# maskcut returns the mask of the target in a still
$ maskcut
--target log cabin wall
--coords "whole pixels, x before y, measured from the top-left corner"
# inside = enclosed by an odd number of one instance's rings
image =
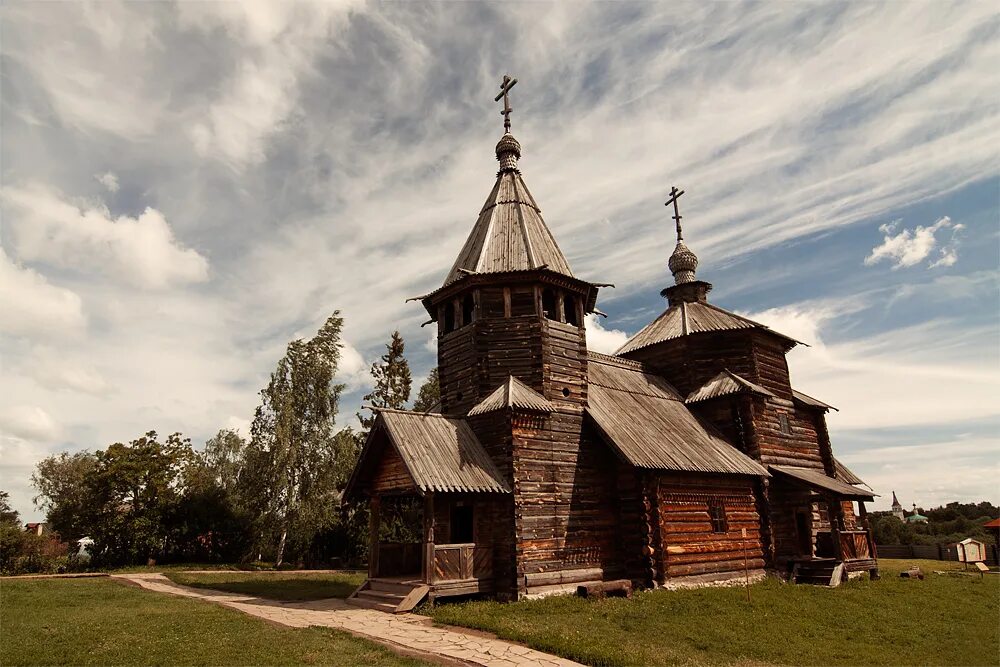
[[[724,370],[729,370],[751,381],[756,381],[757,368],[754,357],[754,345],[752,337],[745,331],[725,331],[694,334],[666,341],[627,353],[626,357],[646,364],[662,375],[685,397]]]
[[[653,580],[645,550],[647,543],[645,537],[648,530],[644,508],[642,482],[639,471],[633,466],[622,461],[616,461],[617,493],[617,561],[621,564],[623,576],[642,586],[652,585]]]
[[[756,332],[751,336],[753,360],[753,368],[748,370],[749,375],[743,376],[774,393],[780,398],[788,401],[792,400],[792,392],[784,345],[772,335]]]
[[[515,416],[513,428],[514,511],[518,581],[523,592],[525,574],[591,567],[602,567],[609,572],[621,572],[617,545],[618,523],[615,475],[616,459],[604,443],[584,427],[582,411],[568,407],[544,417]]]
[[[369,495],[389,494],[416,491],[415,483],[398,452],[391,445],[383,444],[383,455],[379,459],[368,485]],[[385,437],[384,432],[381,437]]]
[[[463,414],[478,402],[477,393],[477,379],[476,338],[474,329],[478,323],[441,335],[438,341],[438,360],[441,404],[442,414]]]
[[[761,523],[754,491],[755,480],[751,477],[731,475],[701,475],[689,473],[664,473],[658,477],[657,499],[663,569],[665,579],[685,576],[743,572],[744,568],[757,570],[765,567],[765,547],[762,542]],[[712,506],[720,506],[725,514],[713,521]]]
[[[550,401],[580,410],[587,405],[587,353],[585,327],[543,318],[541,325],[542,342],[541,353],[543,388],[537,389]]]
[[[767,465],[786,465],[826,470],[820,448],[814,415],[807,411],[799,409],[790,401],[754,396],[750,404],[750,420],[756,438],[755,447],[760,461]],[[782,425],[784,418],[787,428]]]

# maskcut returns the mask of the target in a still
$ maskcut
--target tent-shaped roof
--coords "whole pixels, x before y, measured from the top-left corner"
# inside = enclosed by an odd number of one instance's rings
[[[468,416],[473,416],[507,408],[517,408],[525,410],[548,413],[555,411],[555,406],[541,395],[513,376],[508,376],[507,380],[468,412]]]
[[[725,310],[711,304],[697,301],[691,302],[683,301],[670,307],[655,320],[638,332],[614,353],[617,357],[654,344],[694,334],[719,331],[747,329],[759,329],[768,332],[785,340],[790,348],[800,342],[772,330],[764,325]]]
[[[639,363],[591,353],[589,359],[588,414],[609,443],[631,464],[641,468],[668,470],[768,476],[766,470],[723,439],[715,430],[698,420],[684,403],[680,395],[662,378],[649,372]]]
[[[345,497],[350,497],[360,491],[358,487],[364,477],[371,472],[381,449],[384,436],[399,454],[419,493],[430,491],[445,492],[490,492],[511,493],[510,488],[464,419],[448,418],[439,414],[380,409],[345,492]]]
[[[550,271],[573,277],[568,263],[543,219],[539,207],[528,190],[516,165],[516,157],[520,157],[520,145],[509,135],[504,135],[497,147],[497,156],[502,165],[494,186],[482,208],[471,232],[444,282],[445,286],[468,274],[498,273],[546,268]]]
[[[747,380],[728,370],[724,370],[693,392],[685,399],[685,403],[689,404],[738,393],[746,391],[760,395],[775,398],[775,394],[763,387]]]

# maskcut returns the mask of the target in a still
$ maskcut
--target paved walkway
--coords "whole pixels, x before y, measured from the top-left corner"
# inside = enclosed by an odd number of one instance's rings
[[[404,652],[419,654],[453,663],[494,667],[513,667],[519,665],[538,665],[544,667],[580,667],[576,663],[499,639],[474,635],[430,625],[429,618],[413,614],[392,614],[355,607],[335,598],[306,602],[282,602],[218,591],[194,588],[176,584],[160,573],[112,574],[115,579],[128,581],[152,591],[200,599],[235,609],[256,617],[291,627],[321,626],[334,628],[388,645]]]

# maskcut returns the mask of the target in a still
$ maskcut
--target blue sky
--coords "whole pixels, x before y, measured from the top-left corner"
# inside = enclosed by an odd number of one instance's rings
[[[434,342],[420,305],[403,301],[441,283],[491,187],[496,169],[493,147],[503,129],[493,92],[505,71],[520,79],[512,94],[513,131],[523,145],[522,172],[577,276],[616,284],[598,302],[610,318],[588,322],[592,347],[609,351],[660,312],[673,230],[663,203],[671,185],[682,186],[687,241],[701,259],[699,276],[715,284],[712,300],[811,344],[789,355],[794,385],[840,409],[828,418],[837,454],[882,495],[929,506],[956,500],[1000,499],[994,480],[1000,477],[1000,293],[998,289],[998,15],[985,3],[564,3],[6,3],[2,10],[0,337],[0,483],[25,515],[34,518],[28,476],[40,457],[68,449],[98,449],[149,430],[182,431],[199,444],[221,427],[245,428],[268,373],[291,337],[309,335],[338,307],[346,317],[342,421],[349,424],[370,382],[367,369],[394,328],[402,330],[418,382],[434,362]]]

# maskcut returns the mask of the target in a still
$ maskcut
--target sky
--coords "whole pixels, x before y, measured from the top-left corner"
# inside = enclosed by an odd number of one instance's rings
[[[335,309],[345,318],[340,425],[351,424],[371,381],[368,369],[395,328],[403,333],[417,388],[437,359],[434,334],[419,303],[405,301],[441,285],[496,178],[494,146],[503,129],[494,95],[505,72],[520,80],[511,93],[513,132],[523,146],[522,173],[577,277],[616,285],[602,290],[598,305],[609,316],[588,318],[588,345],[608,353],[661,312],[674,237],[665,200],[672,184],[681,187],[686,242],[700,257],[699,277],[714,284],[711,301],[807,343],[789,353],[793,386],[838,408],[827,417],[836,455],[881,494],[873,508],[887,509],[894,489],[905,506],[1000,499],[1000,226],[999,12],[987,2],[799,3],[120,3],[5,3],[0,12],[0,484],[26,519],[39,519],[29,478],[37,461],[55,452],[105,448],[153,429],[162,434],[181,431],[199,447],[220,428],[246,429],[263,385],[290,339],[312,335]]]

